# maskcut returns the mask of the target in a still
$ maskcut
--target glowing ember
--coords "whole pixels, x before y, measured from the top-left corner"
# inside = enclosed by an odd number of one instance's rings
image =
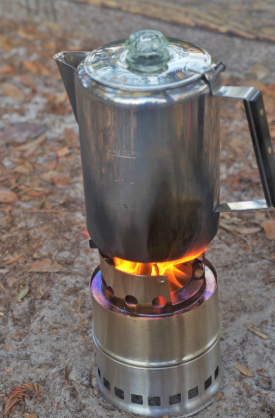
[[[162,276],[163,275],[167,276],[170,284],[170,289],[171,291],[182,286],[189,281],[190,277],[190,272],[186,268],[185,263],[198,257],[205,251],[205,249],[197,253],[194,253],[180,259],[166,262],[152,263],[141,263],[133,262],[121,259],[116,257],[113,259],[116,270],[117,269],[124,272],[137,275]]]

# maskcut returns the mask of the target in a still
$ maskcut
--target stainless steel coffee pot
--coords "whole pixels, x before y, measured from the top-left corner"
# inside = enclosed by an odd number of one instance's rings
[[[148,30],[133,33],[128,40],[116,41],[90,52],[59,52],[55,57],[79,127],[88,231],[96,247],[109,256],[143,263],[173,260],[198,254],[205,249],[217,233],[220,212],[267,208],[275,205],[275,162],[261,92],[249,87],[227,87],[220,84],[220,72],[226,68],[222,62],[216,64],[208,53],[202,48],[185,41],[173,38],[165,38],[160,32]],[[220,156],[219,111],[221,97],[243,99],[266,200],[220,204],[219,197]]]

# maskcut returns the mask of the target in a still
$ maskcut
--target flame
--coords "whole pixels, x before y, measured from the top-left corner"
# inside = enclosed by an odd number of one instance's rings
[[[133,262],[121,259],[117,257],[113,258],[115,268],[119,270],[130,274],[139,275],[160,276],[164,275],[168,277],[169,282],[173,288],[178,288],[183,286],[185,282],[189,279],[189,275],[185,271],[183,264],[200,256],[205,250],[204,249],[196,253],[193,253],[180,259],[175,260],[166,262],[150,263],[143,263]]]

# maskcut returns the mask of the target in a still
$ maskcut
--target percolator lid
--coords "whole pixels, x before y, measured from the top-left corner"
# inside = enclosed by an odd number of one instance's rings
[[[84,62],[85,70],[90,77],[98,82],[110,87],[119,89],[141,91],[161,90],[168,88],[172,88],[195,81],[211,69],[212,59],[208,52],[202,48],[183,40],[172,38],[167,38],[160,32],[152,30],[144,30],[133,33],[127,40],[116,41],[103,46],[90,53],[86,58]]]

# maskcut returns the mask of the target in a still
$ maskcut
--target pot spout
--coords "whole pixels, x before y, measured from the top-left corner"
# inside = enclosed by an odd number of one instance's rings
[[[76,97],[75,92],[74,77],[75,71],[78,66],[85,58],[89,53],[85,51],[76,51],[78,52],[72,51],[74,52],[60,52],[54,55],[54,59],[56,60],[59,71],[71,104],[76,120],[77,120],[77,116]]]

